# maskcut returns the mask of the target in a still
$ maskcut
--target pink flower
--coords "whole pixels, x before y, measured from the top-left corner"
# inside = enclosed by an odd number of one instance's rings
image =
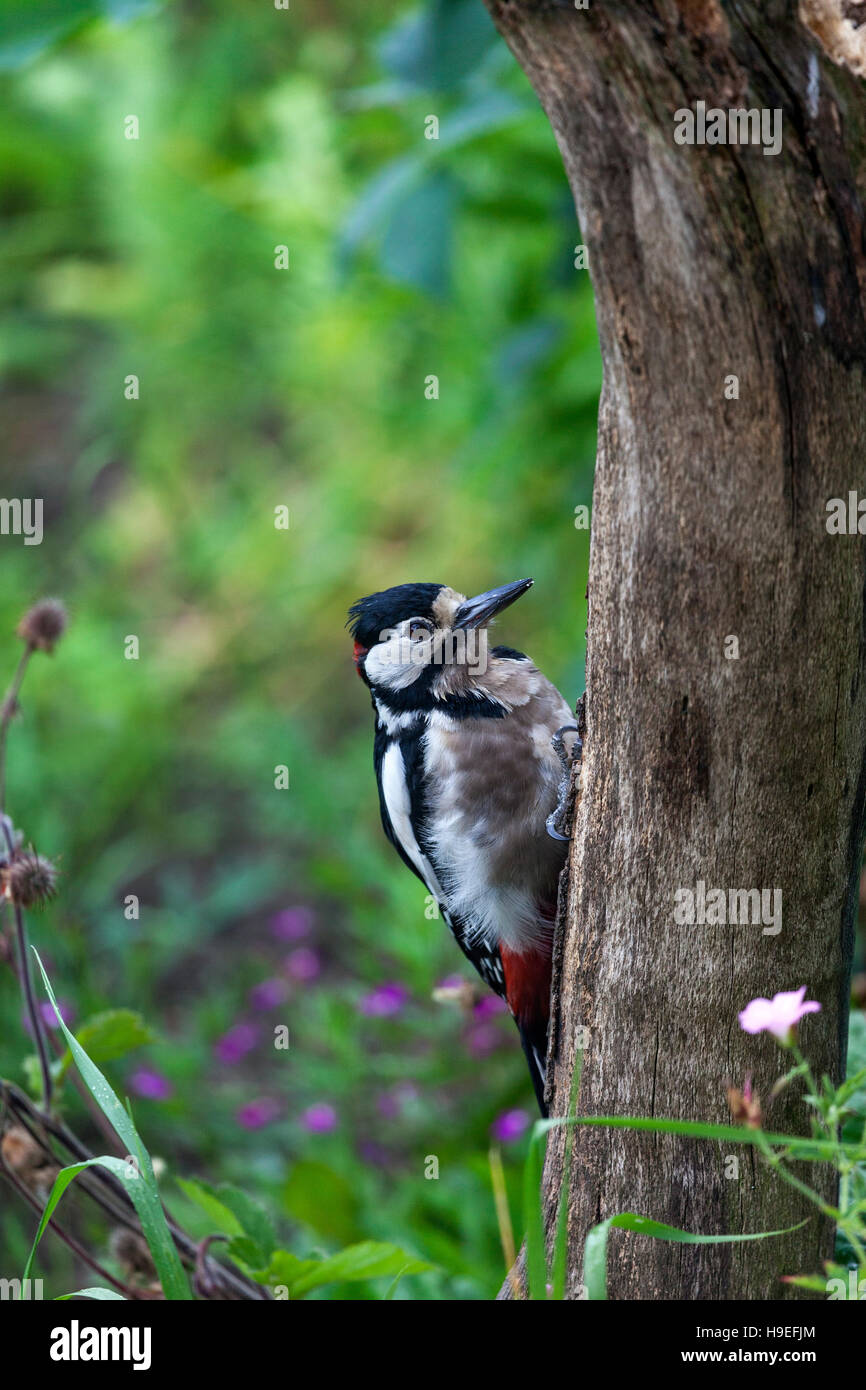
[[[738,1016],[741,1028],[751,1035],[764,1031],[770,1032],[783,1046],[791,1046],[795,1040],[795,1027],[806,1014],[820,1011],[821,1006],[819,1002],[803,1000],[807,989],[804,985],[800,990],[775,994],[773,999],[759,998],[752,1000]]]
[[[284,962],[287,973],[295,980],[299,982],[307,982],[316,978],[320,972],[321,966],[318,954],[310,948],[300,947],[289,953]]]
[[[270,919],[270,928],[273,935],[279,939],[286,941],[296,940],[309,935],[313,922],[313,914],[309,908],[302,906],[297,906],[280,912]]]
[[[485,1020],[508,1012],[508,1007],[505,1000],[490,992],[474,1004],[473,1012],[476,1019]]]
[[[301,1125],[311,1133],[327,1133],[333,1131],[337,1125],[337,1114],[333,1106],[322,1101],[307,1108],[301,1115]]]
[[[359,1012],[367,1016],[378,1017],[389,1017],[399,1013],[408,996],[404,987],[398,983],[390,982],[381,985],[361,998],[358,1005]]]
[[[495,1051],[503,1042],[502,1034],[497,1027],[488,1023],[482,1023],[474,1026],[467,1032],[465,1040],[468,1051],[475,1057],[484,1057]]]
[[[268,1010],[276,1007],[286,999],[287,987],[284,981],[278,978],[271,978],[261,982],[251,988],[248,995],[250,1006],[257,1010]]]
[[[224,1064],[233,1065],[240,1061],[257,1046],[260,1036],[258,1027],[250,1023],[243,1022],[234,1026],[215,1043],[214,1050],[217,1059]]]
[[[491,1128],[493,1136],[501,1142],[508,1143],[514,1142],[521,1137],[529,1125],[530,1119],[527,1111],[520,1109],[513,1109],[502,1113],[497,1117]]]
[[[436,988],[444,992],[450,992],[460,990],[465,983],[464,977],[458,974],[453,974],[444,978],[437,984]]]
[[[162,1101],[168,1099],[172,1093],[171,1083],[161,1073],[149,1068],[141,1067],[132,1074],[129,1081],[130,1088],[138,1095],[144,1098]]]
[[[279,1113],[279,1107],[276,1101],[266,1096],[252,1101],[245,1104],[238,1109],[235,1117],[240,1125],[247,1130],[257,1130],[274,1121]]]
[[[57,1029],[59,1025],[54,1008],[48,1000],[39,1003],[39,1012],[43,1022],[48,1028]],[[72,1008],[65,1000],[58,1000],[58,1007],[63,1020],[69,1027],[75,1014]],[[25,1027],[30,1031],[29,1018],[25,1017]]]

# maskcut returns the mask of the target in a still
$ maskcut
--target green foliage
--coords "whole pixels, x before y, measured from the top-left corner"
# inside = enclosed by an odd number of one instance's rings
[[[502,1110],[534,1105],[510,1019],[466,1015],[431,998],[438,981],[465,968],[443,923],[425,916],[424,894],[382,838],[372,774],[370,702],[352,671],[344,614],[357,596],[405,579],[443,579],[470,593],[530,573],[537,588],[502,620],[500,640],[528,651],[571,701],[582,692],[588,534],[573,527],[574,506],[590,502],[600,370],[589,278],[572,267],[578,233],[554,138],[536,100],[476,1],[395,11],[392,4],[268,7],[219,0],[202,11],[173,5],[55,4],[6,6],[0,60],[9,71],[0,123],[0,428],[6,441],[3,494],[45,497],[45,539],[39,548],[4,543],[0,662],[12,673],[15,624],[33,598],[56,592],[68,602],[72,626],[52,658],[33,662],[9,745],[9,812],[61,869],[60,898],[31,925],[34,938],[79,1032],[106,1011],[135,1010],[154,1034],[112,1058],[85,1044],[119,1096],[131,1093],[151,1150],[170,1170],[242,1189],[272,1214],[278,1248],[329,1253],[368,1240],[409,1250],[431,1268],[411,1281],[413,1298],[492,1297],[504,1273],[486,1158],[491,1124]],[[28,1082],[19,997],[10,974],[0,975],[2,1073]],[[39,1259],[55,1292],[77,1287],[65,1250],[45,1241]],[[220,1060],[218,1042],[240,1022],[259,1029],[255,1046],[236,1063]],[[389,980],[407,992],[393,1017],[364,1013],[363,996]],[[5,1243],[24,1260],[32,1236],[26,1211],[9,1207]],[[203,1238],[213,1230],[202,1207],[172,1187],[176,1216]],[[98,1149],[82,1102],[67,1080],[62,1097],[67,1119]],[[505,1148],[505,1176],[517,1211],[525,1140]],[[382,1297],[381,1283],[335,1283],[309,1297]],[[309,914],[307,934],[286,941],[272,924],[287,909]],[[277,978],[286,998],[267,1010],[250,1003],[252,989]],[[320,1103],[334,1108],[334,1128],[311,1130],[304,1115]],[[262,1099],[271,1117],[254,1129],[245,1108]],[[290,271],[274,271],[274,246],[290,247]],[[275,765],[290,766],[291,790],[274,790]],[[274,529],[276,505],[290,506],[290,531]],[[123,659],[126,634],[139,636],[140,660]],[[288,1051],[271,1046],[276,1024],[290,1029]],[[105,1241],[104,1227],[82,1213],[91,1242]],[[317,974],[304,979],[297,951],[312,953]],[[439,141],[423,138],[429,113],[440,116]],[[139,116],[140,139],[124,138],[127,114]],[[123,396],[127,375],[139,376],[139,400]],[[428,1154],[439,1157],[439,1179],[423,1177]],[[439,400],[424,397],[428,375],[439,376]]]
[[[396,14],[393,4],[293,1],[290,12],[220,0],[206,6],[25,0],[4,7],[0,62],[8,74],[0,124],[0,422],[4,494],[45,497],[44,544],[3,549],[0,660],[11,673],[16,622],[34,597],[57,592],[70,604],[71,629],[53,657],[33,664],[9,745],[9,811],[62,870],[60,898],[32,926],[54,978],[75,983],[64,1003],[116,1094],[133,1093],[152,1151],[177,1175],[200,1172],[209,1180],[171,1190],[178,1217],[201,1238],[220,1230],[256,1260],[267,1243],[224,1197],[239,1188],[273,1217],[275,1249],[310,1251],[323,1261],[348,1244],[408,1248],[427,1269],[411,1280],[412,1298],[490,1298],[504,1275],[487,1165],[490,1125],[503,1110],[534,1105],[511,1022],[433,1003],[436,982],[464,968],[443,922],[426,917],[424,893],[382,840],[372,776],[370,702],[353,674],[343,624],[350,601],[402,579],[441,579],[470,592],[529,573],[537,587],[502,619],[500,639],[529,652],[571,702],[582,692],[588,533],[573,528],[574,506],[590,503],[601,373],[589,279],[572,264],[579,232],[549,123],[477,0],[445,0]],[[9,972],[0,975],[2,1073],[28,1079],[19,997]],[[381,1297],[386,1274],[312,1287],[309,1297]],[[388,980],[405,988],[405,1003],[390,1017],[364,1012],[363,996]],[[76,1286],[66,1252],[45,1242],[39,1257],[55,1290]],[[31,1238],[29,1212],[7,1207],[4,1242],[24,1260]],[[224,1061],[218,1044],[240,1022],[258,1030],[254,1047],[237,1061]],[[511,1204],[519,1211],[526,1138],[503,1153]],[[125,1049],[108,1056],[85,1029],[114,1013]],[[66,1118],[95,1144],[86,1110],[68,1083],[62,1090]],[[283,912],[307,914],[305,932],[287,940],[273,926]],[[251,1003],[251,990],[278,980],[284,1001],[267,1008]],[[332,1106],[333,1128],[310,1127],[310,1107]],[[290,767],[291,790],[274,790],[275,765]],[[274,271],[275,246],[290,247],[290,271]],[[290,507],[290,531],[274,529],[275,506]],[[289,1050],[272,1047],[274,1025],[289,1027]],[[140,660],[123,659],[127,634],[139,636]],[[140,139],[123,137],[126,114],[139,116]],[[439,141],[423,138],[429,113],[439,116]],[[427,1155],[439,1158],[439,1179],[424,1178]],[[439,400],[424,396],[429,375],[439,376]],[[139,377],[139,399],[123,394],[130,373]],[[105,1228],[82,1215],[94,1244]]]
[[[688,1232],[633,1213],[621,1213],[594,1226],[587,1234],[584,1257],[584,1279],[588,1300],[603,1301],[607,1299],[607,1246],[610,1229],[620,1229],[657,1239],[688,1245],[704,1245],[746,1242],[788,1234],[800,1228],[805,1222],[782,1230],[734,1235],[702,1235]]]
[[[539,1133],[559,1125],[585,1125],[634,1130],[756,1146],[774,1172],[836,1224],[838,1249],[849,1261],[849,1267],[827,1263],[825,1277],[814,1275],[784,1276],[784,1282],[827,1295],[831,1280],[836,1279],[836,1299],[852,1298],[866,1279],[866,1129],[862,1123],[865,1070],[854,1070],[861,1060],[864,1041],[863,1018],[855,1014],[851,1020],[848,1055],[848,1078],[837,1088],[824,1076],[820,1088],[794,1042],[787,1044],[797,1063],[776,1085],[776,1092],[800,1080],[807,1084],[802,1099],[813,1112],[810,1137],[769,1133],[758,1127],[738,1127],[646,1117],[574,1116],[535,1127]],[[584,1252],[584,1282],[589,1300],[607,1300],[607,1248],[610,1229],[620,1229],[677,1243],[708,1244],[748,1241],[786,1234],[807,1223],[778,1231],[715,1236],[689,1233],[634,1213],[621,1213],[594,1226],[587,1234]],[[791,1162],[829,1164],[840,1174],[839,1206],[833,1206],[788,1167]],[[531,1290],[538,1287],[544,1271],[544,1246],[539,1213],[534,1234],[529,1227],[527,1263]],[[532,1165],[531,1182],[540,1182],[540,1160]],[[851,1120],[856,1120],[857,1133],[848,1139]]]
[[[230,1237],[228,1252],[235,1259],[252,1270],[260,1270],[266,1266],[276,1248],[276,1240],[271,1222],[261,1206],[239,1189],[230,1184],[221,1184],[216,1188],[204,1182],[177,1179],[182,1190],[205,1211],[209,1218],[212,1230]]]
[[[276,1251],[268,1267],[258,1275],[259,1281],[279,1291],[281,1297],[292,1299],[304,1298],[308,1293],[330,1284],[355,1282],[386,1278],[392,1281],[388,1293],[393,1290],[395,1282],[408,1275],[424,1273],[432,1268],[429,1264],[410,1257],[403,1251],[392,1245],[368,1241],[347,1248],[332,1256],[320,1259],[299,1259],[285,1250]]]
[[[136,1210],[166,1297],[173,1300],[185,1300],[191,1297],[189,1285],[167,1225],[149,1152],[141,1140],[130,1113],[123,1107],[106,1079],[64,1023],[42,963],[34,947],[34,952],[46,991],[77,1068],[92,1097],[128,1150],[127,1160],[106,1156],[67,1166],[58,1174],[48,1199],[26,1267],[24,1278],[28,1278],[36,1249],[53,1212],[70,1182],[83,1170],[96,1164],[107,1169],[123,1182]]]
[[[78,1042],[93,1062],[100,1063],[116,1060],[137,1048],[156,1040],[156,1033],[146,1025],[140,1014],[128,1009],[113,1009],[97,1015],[84,1022],[77,1031]],[[72,1052],[68,1049],[58,1063],[57,1077],[61,1080],[73,1062]]]

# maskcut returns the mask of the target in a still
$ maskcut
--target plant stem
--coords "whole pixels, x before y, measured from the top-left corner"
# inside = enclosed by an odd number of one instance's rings
[[[29,963],[29,950],[24,915],[19,905],[14,903],[14,914],[17,941],[20,960],[21,981],[29,1017],[39,1055],[43,1090],[42,1103],[45,1110],[50,1110],[52,1094],[52,1080],[44,1030],[35,997]]]
[[[758,1141],[758,1147],[769,1164],[780,1177],[804,1196],[824,1214],[838,1224],[840,1220],[840,1211],[824,1202],[822,1198],[806,1184],[792,1174],[785,1166],[780,1156],[776,1154],[764,1137],[761,1131],[757,1131]]]
[[[3,700],[2,709],[0,709],[0,814],[5,806],[5,775],[6,745],[9,726],[14,715],[21,686],[29,660],[35,648],[28,642],[21,656],[11,684]]]

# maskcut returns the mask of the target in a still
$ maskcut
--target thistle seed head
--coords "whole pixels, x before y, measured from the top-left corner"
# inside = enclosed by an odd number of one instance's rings
[[[44,599],[33,605],[20,621],[16,634],[33,648],[50,653],[65,631],[68,621],[65,606],[57,599]]]
[[[18,850],[0,871],[0,878],[5,896],[13,903],[23,908],[41,907],[56,895],[57,872],[53,863],[30,849],[25,851]]]

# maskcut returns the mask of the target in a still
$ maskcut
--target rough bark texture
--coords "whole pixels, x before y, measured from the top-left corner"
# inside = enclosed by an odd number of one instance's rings
[[[826,3],[803,6],[823,14],[821,42],[789,4],[672,0],[591,1],[589,9],[525,0],[486,0],[492,16],[540,95],[561,147],[589,257],[604,365],[591,545],[585,756],[555,994],[552,1113],[565,1114],[578,1026],[590,1028],[578,1113],[663,1116],[729,1123],[724,1092],[750,1072],[764,1097],[784,1067],[774,1042],[740,1032],[736,1016],[750,998],[806,985],[823,1010],[804,1024],[803,1042],[817,1070],[838,1078],[844,1064],[849,974],[866,790],[866,571],[863,537],[827,534],[827,499],[866,493],[866,258],[862,202],[866,124],[864,85],[834,58]],[[585,1231],[606,1216],[628,1209],[699,1233],[744,1232],[788,1227],[806,1214],[800,1199],[741,1148],[739,1178],[726,1177],[723,1147],[617,1131],[577,1129],[570,1178],[570,1296],[579,1296]],[[612,1233],[609,1296],[649,1299],[772,1299],[797,1295],[778,1282],[778,1272],[819,1272],[833,1233],[814,1216],[802,1231],[781,1240],[695,1249]],[[675,111],[702,100],[710,107],[782,108],[784,148],[774,157],[757,146],[679,146],[673,141]],[[678,926],[673,895],[701,880],[709,887],[782,889],[782,931],[765,936],[760,925]],[[544,1182],[549,1220],[563,1179],[563,1144],[551,1143]],[[773,1129],[804,1129],[804,1106],[793,1096],[773,1105]],[[739,378],[739,399],[724,398],[728,375]],[[725,641],[737,637],[740,657],[726,658]]]

